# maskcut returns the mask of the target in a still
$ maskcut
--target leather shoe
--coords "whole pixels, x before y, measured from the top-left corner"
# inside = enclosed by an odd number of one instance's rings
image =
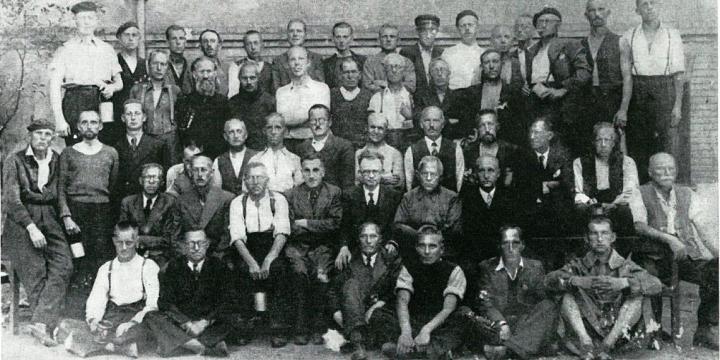
[[[317,345],[323,345],[324,343],[324,339],[323,339],[321,334],[317,333],[314,333],[311,338],[312,340],[312,344]]]
[[[396,344],[391,342],[387,342],[382,345],[381,349],[381,353],[385,356],[389,358],[394,359],[397,355],[397,346]]]
[[[43,345],[47,347],[52,347],[57,346],[57,342],[48,334],[46,324],[42,323],[36,323],[27,326],[29,333],[35,338]]]
[[[296,335],[294,338],[294,344],[297,345],[307,345],[308,343],[308,337],[305,335]]]
[[[276,336],[271,339],[271,346],[274,348],[281,348],[287,345],[287,341],[284,337],[278,336]]]
[[[134,342],[123,345],[121,345],[118,350],[118,352],[126,356],[133,358],[137,358],[139,354],[138,355],[138,351],[137,344]]]
[[[366,360],[367,358],[367,354],[365,350],[363,345],[359,344],[355,344],[355,350],[352,354],[351,356],[351,360]]]

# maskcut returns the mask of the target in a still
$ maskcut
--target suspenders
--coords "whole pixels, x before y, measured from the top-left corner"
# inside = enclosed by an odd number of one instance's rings
[[[248,195],[244,194],[242,199],[243,217],[246,224],[247,222],[247,203]],[[273,194],[273,191],[268,190],[268,192],[270,199],[270,205],[271,213],[274,218],[275,212],[275,198]],[[275,226],[271,224],[270,232],[271,231],[272,231],[274,227]],[[259,220],[259,213],[258,215],[258,222]],[[258,229],[260,228],[258,225]]]
[[[144,267],[147,259],[143,257],[141,268],[141,280],[143,296],[143,300],[145,300],[147,296],[144,281]],[[111,260],[109,265],[108,272],[108,285],[107,298],[110,299],[110,294],[112,286],[111,278],[113,263],[114,260]]]
[[[666,66],[663,75],[669,75],[670,52],[671,48],[671,44],[670,31],[666,30],[668,41],[668,45],[666,57]],[[635,27],[632,33],[630,46],[631,50],[631,59],[632,67],[636,75],[638,74],[637,70],[635,66],[634,55],[634,43],[637,27]]]

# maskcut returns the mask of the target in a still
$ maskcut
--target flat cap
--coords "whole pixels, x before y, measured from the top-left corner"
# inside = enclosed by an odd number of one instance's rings
[[[52,121],[42,118],[38,118],[40,119],[33,119],[29,125],[27,126],[27,130],[31,132],[41,129],[48,129],[54,132],[56,130],[55,123]]]
[[[120,37],[120,35],[128,29],[131,28],[138,28],[139,30],[139,27],[137,23],[133,21],[128,21],[119,26],[119,27],[116,32],[116,37]]]
[[[476,20],[479,20],[479,18],[477,14],[474,11],[470,10],[463,10],[457,14],[455,21],[456,26],[463,17],[467,16],[471,16],[475,17]]]
[[[143,105],[141,101],[138,99],[134,98],[130,98],[125,101],[124,100],[123,106],[123,110],[127,105],[132,104],[138,104],[142,106]]]
[[[417,16],[414,20],[415,26],[418,28],[429,26],[432,26],[439,27],[440,23],[440,19],[436,15],[430,14],[422,14]]]
[[[82,1],[72,6],[70,10],[74,14],[76,14],[80,12],[96,12],[98,9],[98,7],[94,2],[90,1]]]
[[[540,16],[544,15],[545,14],[551,14],[557,16],[561,21],[562,19],[561,13],[555,8],[551,7],[544,7],[540,12],[536,13],[533,17],[533,26],[537,27],[537,22]]]

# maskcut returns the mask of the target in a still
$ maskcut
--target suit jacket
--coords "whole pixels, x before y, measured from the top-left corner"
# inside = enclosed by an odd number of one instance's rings
[[[169,236],[166,232],[168,225],[171,220],[172,210],[175,204],[175,197],[167,193],[159,193],[155,201],[148,217],[145,216],[143,198],[143,194],[136,194],[125,197],[122,201],[120,210],[119,221],[125,221],[129,220],[138,224],[140,228],[140,247],[154,251],[164,252],[171,249],[171,242]]]
[[[451,105],[456,102],[455,98],[458,94],[457,90],[452,90],[448,88],[442,101],[439,98],[434,86],[419,87],[413,95],[415,129],[421,129],[420,120],[420,116],[423,109],[429,106],[436,106],[443,110],[443,111],[447,115]],[[452,125],[446,123],[446,129]]]
[[[538,204],[537,200],[540,199],[543,203],[547,203],[551,206],[560,209],[571,206],[571,193],[567,186],[569,183],[566,177],[573,176],[571,165],[571,159],[569,151],[557,143],[550,146],[548,156],[546,168],[542,168],[534,151],[526,149],[518,156],[516,184],[521,203],[526,206],[534,208]],[[543,194],[542,185],[546,181],[560,181],[560,187],[553,189],[547,194]]]
[[[331,90],[332,89],[341,86],[341,80],[342,70],[341,66],[343,58],[337,57],[339,55],[335,54],[323,60],[322,61],[325,82]],[[362,71],[363,66],[366,59],[366,56],[358,54],[350,50],[351,56],[357,63],[359,71]]]
[[[516,197],[513,191],[498,187],[496,189],[489,207],[480,193],[478,185],[463,187],[459,195],[462,202],[462,223],[463,235],[460,254],[460,264],[475,264],[480,260],[500,255],[497,244],[498,232],[501,227],[506,224],[516,224],[521,217],[517,216]]]
[[[402,193],[385,185],[379,185],[379,194],[375,190],[374,195],[376,204],[373,211],[366,203],[364,190],[361,184],[358,186],[354,186],[347,191],[343,192],[342,198],[343,212],[341,237],[344,245],[347,245],[352,248],[356,248],[358,244],[358,236],[359,226],[365,222],[372,221],[379,225],[385,242],[391,240],[393,220],[396,210],[402,198]]]
[[[482,98],[482,90],[485,83],[480,83],[463,89],[457,89],[448,106],[445,116],[446,119],[457,119],[460,121],[456,124],[447,124],[442,132],[451,138],[456,139],[466,137],[472,133],[476,127],[475,115],[481,110]],[[498,120],[500,124],[500,129],[498,137],[504,138],[504,133],[509,133],[513,131],[518,127],[524,126],[524,124],[517,124],[515,109],[517,101],[517,90],[514,89],[507,85],[503,84],[500,93],[499,106],[496,110],[498,113]],[[525,128],[521,130],[525,133]]]
[[[203,229],[211,243],[208,251],[224,251],[229,245],[229,234],[228,229],[229,221],[228,216],[230,203],[236,195],[213,186],[210,186],[203,205],[198,192],[195,188],[179,195],[172,210],[172,220],[169,225],[170,240],[175,244],[179,244],[182,239],[183,232],[191,230]]]
[[[209,256],[204,260],[199,276],[194,275],[185,257],[177,257],[170,262],[167,269],[160,277],[160,294],[157,307],[178,325],[188,322],[203,319],[211,321],[216,320],[227,314],[231,311],[231,305],[237,298],[232,286],[228,286],[227,279],[230,271],[220,259]]]
[[[156,139],[147,134],[142,134],[136,150],[133,152],[126,136],[122,136],[120,140],[115,145],[119,158],[118,189],[116,194],[120,200],[128,195],[138,193],[142,190],[138,180],[141,174],[141,167],[146,164],[151,163],[157,163],[167,168],[169,163],[168,156],[169,152],[164,142]]]
[[[272,69],[273,91],[270,93],[274,95],[279,88],[291,82],[290,77],[289,57],[287,52],[286,52],[274,58]],[[310,77],[315,80],[323,83],[325,80],[323,68],[323,57],[319,54],[308,50],[307,52],[310,65],[307,72]]]
[[[263,68],[260,73],[258,77],[258,86],[266,93],[271,95],[274,94],[272,73],[273,59],[272,57],[262,57],[262,61],[264,62]],[[244,58],[236,61],[235,64],[240,68],[246,62],[248,61],[248,58]]]
[[[577,40],[552,38],[547,52],[550,62],[550,71],[556,83],[570,92],[574,92],[591,84],[592,76],[592,70],[587,61],[587,56],[585,48]],[[528,84],[532,84],[532,60],[538,53],[542,45],[542,41],[538,41],[527,49],[526,74]]]
[[[308,244],[312,247],[326,245],[337,247],[339,241],[337,237],[340,228],[342,215],[341,189],[336,186],[323,181],[318,187],[319,193],[314,207],[310,200],[310,188],[304,183],[296,186],[288,192],[287,197],[289,208],[289,217],[292,229],[292,236],[295,241]],[[294,220],[308,219],[308,228],[302,228],[295,225]]]
[[[509,172],[514,174],[514,169],[517,165],[518,155],[520,151],[520,147],[516,145],[500,139],[497,139],[498,149],[496,156],[499,162],[500,168],[500,176],[497,183],[497,187],[508,187],[513,185],[513,179]],[[476,162],[479,156],[479,151],[480,141],[475,141],[463,144],[463,153],[465,161],[465,165],[466,169],[471,169],[472,176],[466,177],[466,183],[470,187],[477,185]]]
[[[305,140],[298,148],[298,155],[302,158],[309,154],[317,154],[323,161],[325,169],[325,176],[324,180],[343,189],[346,189],[354,185],[355,173],[354,167],[355,163],[354,156],[354,146],[347,140],[329,133],[324,146],[318,153],[312,146],[312,139]]]
[[[429,69],[425,68],[424,62],[423,62],[419,47],[420,45],[416,43],[415,45],[403,47],[400,51],[400,55],[404,56],[413,62],[416,76],[416,93],[424,89],[429,89],[430,87],[428,76]],[[433,46],[431,53],[431,60],[438,58],[442,55],[443,49],[438,46]]]

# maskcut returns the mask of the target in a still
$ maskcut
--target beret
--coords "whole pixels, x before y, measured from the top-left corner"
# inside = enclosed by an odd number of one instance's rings
[[[137,23],[133,21],[129,21],[124,23],[117,29],[116,33],[116,37],[118,37],[129,28],[138,28],[139,30],[139,27]]]
[[[462,17],[468,16],[472,16],[476,18],[474,19],[479,19],[478,15],[473,11],[471,10],[463,10],[457,14],[455,21],[456,27]]]
[[[428,25],[433,25],[437,27],[439,27],[440,23],[440,19],[436,15],[428,14],[421,14],[416,17],[414,21],[416,27],[421,28],[419,27],[424,27]]]
[[[90,1],[82,1],[72,6],[70,10],[74,14],[76,14],[80,12],[96,12],[98,9],[98,7],[94,2]]]
[[[55,123],[46,119],[40,118],[38,119],[33,119],[29,125],[27,126],[27,130],[31,132],[41,129],[48,129],[52,131],[56,131]]]
[[[557,16],[561,21],[562,19],[561,13],[555,8],[551,7],[544,7],[540,12],[536,13],[533,17],[533,26],[537,27],[537,22],[540,16],[544,15],[545,14],[551,14]]]

